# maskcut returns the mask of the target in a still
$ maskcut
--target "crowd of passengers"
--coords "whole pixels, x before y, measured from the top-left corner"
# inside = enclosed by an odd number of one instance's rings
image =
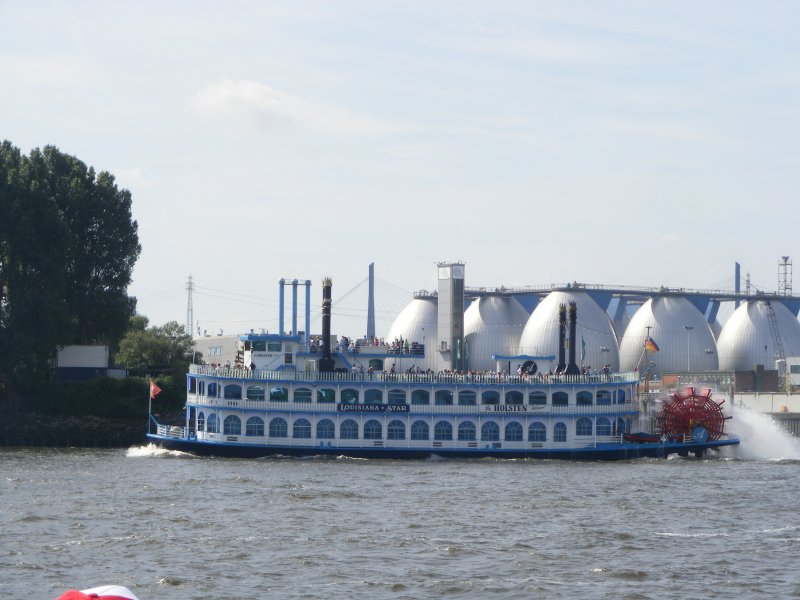
[[[424,355],[424,344],[417,342],[411,342],[401,337],[397,338],[391,342],[387,342],[382,338],[364,336],[363,338],[355,339],[346,336],[342,336],[335,345],[333,350],[338,352],[343,351],[356,354],[368,348],[385,348],[387,354]],[[312,337],[310,348],[312,352],[322,352],[323,348],[323,341],[321,337]]]

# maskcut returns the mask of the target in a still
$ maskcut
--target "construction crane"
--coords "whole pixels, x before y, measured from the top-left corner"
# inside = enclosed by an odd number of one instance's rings
[[[777,320],[771,301],[767,298],[766,303],[768,320],[770,327],[774,350],[777,357],[778,382],[781,389],[786,392],[790,392],[792,388],[791,379],[788,370],[785,352],[781,338]]]

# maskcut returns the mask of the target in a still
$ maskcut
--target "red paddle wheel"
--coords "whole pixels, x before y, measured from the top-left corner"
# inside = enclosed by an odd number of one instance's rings
[[[690,435],[695,442],[715,441],[721,438],[724,432],[724,423],[727,418],[723,414],[721,407],[725,400],[718,403],[711,399],[711,390],[707,388],[698,393],[694,387],[687,387],[683,394],[677,392],[672,394],[669,400],[665,401],[662,409],[657,419],[657,423],[660,434],[673,441],[683,441]]]

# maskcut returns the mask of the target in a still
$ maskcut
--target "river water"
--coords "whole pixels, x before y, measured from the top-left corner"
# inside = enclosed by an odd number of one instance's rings
[[[464,460],[393,461],[337,459],[201,459],[144,446],[126,450],[0,449],[0,598],[52,600],[67,589],[115,583],[129,587],[141,600],[231,598],[777,598],[800,597],[800,514],[798,507],[800,448],[763,416],[736,419],[749,438],[738,451],[705,459],[642,460],[608,463],[595,462]]]

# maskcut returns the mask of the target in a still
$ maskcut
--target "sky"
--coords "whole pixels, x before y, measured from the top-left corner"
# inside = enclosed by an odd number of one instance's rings
[[[732,289],[736,260],[755,288],[776,291],[781,256],[798,257],[797,193],[800,188],[800,4],[796,2],[569,1],[425,2],[416,1],[201,2],[0,0],[0,136],[26,152],[49,144],[115,176],[119,186],[131,190],[142,250],[129,291],[152,324],[187,320],[187,276],[195,282],[193,327],[236,334],[254,328],[277,329],[278,279],[312,280],[312,306],[317,313],[323,276],[334,278],[334,315],[354,319],[351,334],[365,333],[367,267],[375,262],[380,335],[417,289],[436,289],[436,261],[465,261],[468,287],[539,286],[575,281],[592,284]]]

